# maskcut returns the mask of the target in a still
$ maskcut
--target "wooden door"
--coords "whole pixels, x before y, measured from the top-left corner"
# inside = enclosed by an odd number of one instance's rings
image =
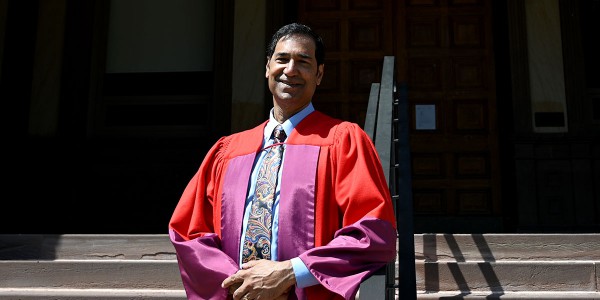
[[[413,194],[416,231],[455,232],[463,231],[472,232],[501,230],[501,205],[493,46],[491,1],[479,0],[329,1],[305,0],[299,2],[299,20],[308,24],[323,35],[327,48],[324,84],[318,91],[314,106],[338,117],[363,124],[370,83],[380,81],[383,55],[392,55],[396,57],[397,82],[406,82],[408,88],[413,184]]]
[[[315,108],[338,118],[355,122],[362,125],[365,117],[371,83],[380,81],[383,56],[393,54],[392,2],[388,0],[380,0],[376,1],[368,0],[342,1],[302,0],[299,3],[299,20],[310,26],[323,37],[326,51],[324,78],[315,95],[314,104]]]

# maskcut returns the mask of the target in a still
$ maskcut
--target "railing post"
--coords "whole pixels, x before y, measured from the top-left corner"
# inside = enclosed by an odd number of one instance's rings
[[[378,270],[363,282],[361,284],[358,296],[358,299],[389,300],[394,299],[387,296],[386,297],[387,285],[388,268],[386,267]],[[379,103],[380,83],[372,83],[371,88],[365,121],[364,130],[374,143],[375,142],[377,127],[377,119]]]
[[[391,194],[395,199],[395,190],[394,169],[395,154],[393,151],[394,144],[393,127],[393,119],[394,121],[393,109],[395,81],[395,60],[394,56],[385,56],[383,63],[380,89],[379,94],[379,103],[378,108],[375,145],[379,154],[387,183]],[[386,299],[390,300],[395,298],[395,289],[396,273],[395,262],[387,264],[386,279]],[[392,201],[394,208],[396,213],[396,201]]]
[[[395,128],[396,135],[395,148],[395,156],[398,160],[393,163],[397,166],[395,175],[396,187],[396,193],[398,196],[396,203],[396,210],[398,234],[398,291],[400,299],[417,299],[416,288],[416,277],[414,247],[413,199],[412,194],[412,185],[411,160],[409,138],[409,123],[407,87],[404,82],[399,85],[398,97],[395,114],[397,120]]]
[[[410,149],[408,135],[408,109],[406,85],[402,83],[398,94],[395,78],[395,61],[393,56],[384,56],[381,83],[372,83],[364,128],[366,132],[375,144],[392,198],[394,212],[397,218],[398,238],[398,248],[397,259],[378,271],[361,284],[360,293],[369,299],[384,299],[389,300],[396,299],[396,291],[401,299],[416,299],[416,283],[414,245],[413,212]],[[396,271],[396,260],[398,263],[398,274]],[[399,99],[395,97],[399,94]]]

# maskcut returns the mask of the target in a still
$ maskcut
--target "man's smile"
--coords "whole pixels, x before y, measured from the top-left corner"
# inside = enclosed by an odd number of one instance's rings
[[[278,79],[278,82],[288,86],[291,87],[297,87],[301,85],[301,83],[287,80]]]

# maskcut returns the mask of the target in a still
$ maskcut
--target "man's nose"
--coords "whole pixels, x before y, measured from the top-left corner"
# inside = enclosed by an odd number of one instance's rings
[[[287,75],[292,75],[298,72],[297,67],[297,65],[293,59],[290,59],[287,64],[284,70],[284,73]]]

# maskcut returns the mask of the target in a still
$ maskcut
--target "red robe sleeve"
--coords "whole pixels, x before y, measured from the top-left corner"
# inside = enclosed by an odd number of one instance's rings
[[[225,163],[220,151],[226,140],[222,138],[210,149],[196,174],[187,185],[176,207],[169,223],[169,234],[171,241],[175,248],[182,280],[188,299],[227,299],[228,293],[226,289],[221,288],[222,281],[239,269],[239,264],[221,250],[220,227],[220,205],[218,196],[220,187],[219,183]]]
[[[322,201],[333,201],[327,213],[340,214],[342,228],[336,231],[334,237],[327,243],[302,253],[300,257],[323,287],[347,299],[354,299],[361,282],[374,272],[395,259],[397,238],[395,216],[388,186],[386,182],[378,155],[370,139],[357,124],[345,123],[337,131],[327,164],[331,175],[331,191],[321,197],[333,197]]]

